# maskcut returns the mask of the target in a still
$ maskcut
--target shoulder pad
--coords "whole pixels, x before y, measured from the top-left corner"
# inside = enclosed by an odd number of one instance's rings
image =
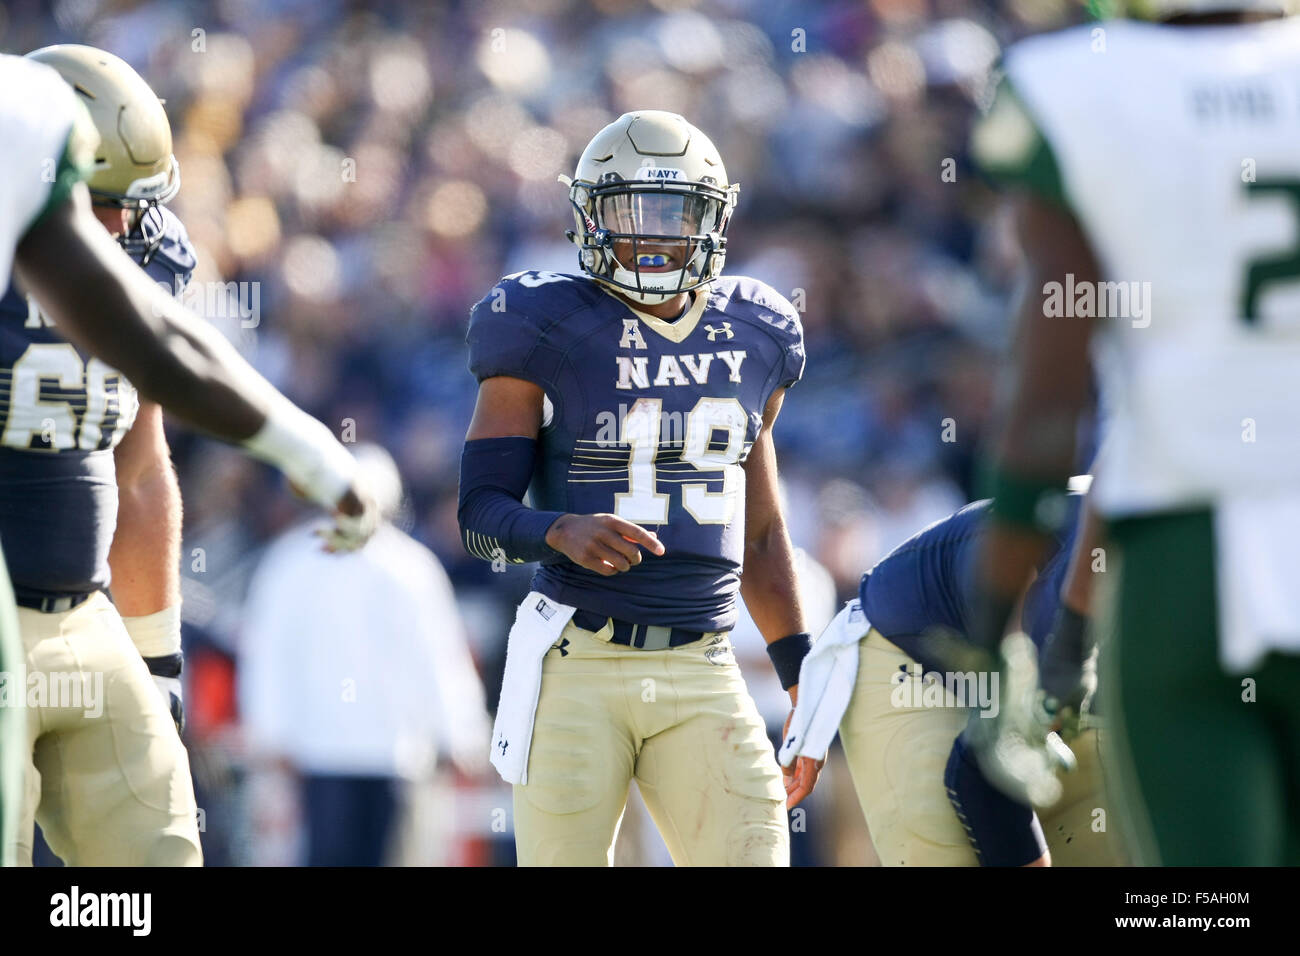
[[[188,283],[197,265],[197,256],[184,226],[174,212],[164,206],[160,206],[163,233],[162,242],[145,268],[150,277],[173,288],[178,277],[182,287]]]
[[[1003,55],[1002,69],[1020,83],[1070,85],[1070,80],[1051,65],[1063,59],[1080,66],[1090,61],[1097,61],[1100,69],[1109,69],[1105,59],[1094,47],[1095,30],[1103,30],[1108,50],[1112,41],[1127,33],[1131,25],[1119,19],[1102,24],[1095,22],[1082,24],[1055,31],[1029,36],[1010,45]]]
[[[530,270],[503,276],[482,300],[494,306],[498,314],[504,311],[521,315],[535,313],[551,318],[558,318],[599,300],[602,294],[596,283],[585,276]]]
[[[743,317],[748,317],[791,335],[802,337],[802,324],[797,310],[783,295],[766,283],[750,277],[728,277],[724,276],[714,282],[715,293],[721,296],[723,300],[715,306],[730,313],[733,308]]]
[[[546,387],[551,379],[548,371],[533,360],[537,347],[545,340],[548,330],[567,316],[598,301],[603,294],[593,281],[584,277],[540,271],[527,271],[503,277],[471,310],[467,341],[469,348],[469,367],[478,380],[504,375],[525,379]]]
[[[729,317],[745,320],[766,330],[780,345],[785,356],[780,385],[788,388],[802,377],[805,361],[802,325],[798,311],[783,295],[764,282],[749,277],[723,276],[714,282],[712,295],[716,297],[711,304]]]

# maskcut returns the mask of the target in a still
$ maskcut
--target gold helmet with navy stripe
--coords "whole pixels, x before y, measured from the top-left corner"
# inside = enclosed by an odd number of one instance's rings
[[[729,182],[722,160],[710,139],[678,114],[649,110],[626,113],[596,134],[582,154],[573,178],[561,177],[568,185],[577,229],[566,233],[579,247],[580,268],[591,277],[644,304],[660,304],[683,292],[704,286],[720,275],[725,261],[727,227],[740,186]]]
[[[94,204],[131,210],[128,233],[120,239],[124,249],[145,264],[162,240],[162,223],[155,207],[174,198],[180,187],[180,167],[174,155],[170,124],[161,101],[141,76],[122,59],[106,51],[85,45],[61,44],[42,48],[27,54],[28,58],[52,66],[73,88],[88,111],[101,139],[87,184]]]

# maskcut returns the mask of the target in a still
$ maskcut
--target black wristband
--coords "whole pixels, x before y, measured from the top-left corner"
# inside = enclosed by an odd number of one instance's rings
[[[811,634],[804,632],[787,636],[767,645],[767,652],[772,662],[783,689],[787,690],[798,683],[801,665],[812,646]]]
[[[160,656],[143,658],[151,675],[166,678],[179,678],[183,671],[183,655],[180,651],[172,654]]]

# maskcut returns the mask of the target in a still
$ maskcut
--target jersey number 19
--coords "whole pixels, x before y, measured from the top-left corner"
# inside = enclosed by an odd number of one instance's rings
[[[631,447],[628,470],[628,492],[615,494],[615,512],[618,516],[640,524],[658,525],[668,523],[669,494],[656,491],[658,482],[680,482],[682,507],[700,524],[729,524],[733,519],[744,480],[743,468],[738,464],[742,454],[748,421],[743,406],[736,398],[700,398],[686,417],[681,460],[698,470],[721,472],[722,490],[709,492],[707,483],[669,476],[656,466],[662,431],[662,399],[639,398],[627,412],[622,420],[620,442]],[[715,448],[713,439],[715,431],[725,432],[725,447]]]

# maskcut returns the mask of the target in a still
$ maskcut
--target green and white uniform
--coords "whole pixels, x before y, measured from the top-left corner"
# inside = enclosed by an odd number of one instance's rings
[[[1300,22],[1290,19],[1235,26],[1174,26],[1121,21],[1093,24],[1025,41],[1008,51],[999,96],[972,139],[975,158],[991,175],[1067,207],[1086,234],[1104,279],[1101,287],[1043,290],[1045,309],[1100,319],[1094,357],[1102,394],[1104,436],[1092,494],[1120,549],[1115,643],[1108,652],[1105,714],[1117,723],[1114,769],[1128,794],[1141,854],[1148,862],[1216,864],[1300,862],[1300,655],[1300,338]]]
[[[24,236],[50,210],[69,198],[73,185],[90,173],[97,136],[90,119],[70,88],[52,68],[18,57],[0,54],[0,289],[9,286],[15,251]],[[25,698],[24,657],[18,635],[16,610],[7,572],[0,561],[0,681],[4,682],[5,705],[0,707],[0,864],[11,864],[26,764],[24,749],[26,737],[24,709],[11,703]]]

